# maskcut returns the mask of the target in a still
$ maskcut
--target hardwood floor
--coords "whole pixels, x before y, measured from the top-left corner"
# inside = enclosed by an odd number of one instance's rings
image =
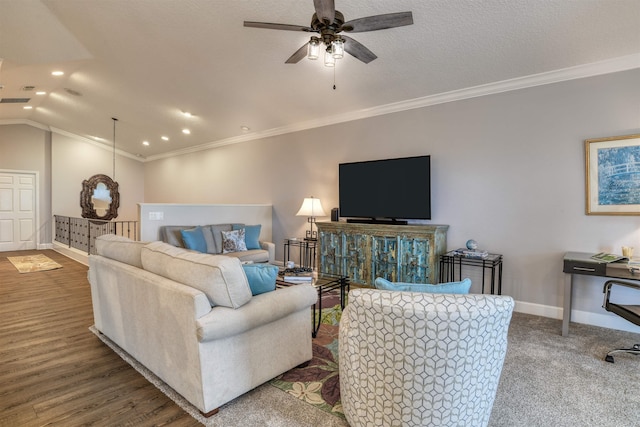
[[[93,323],[90,289],[87,279],[87,267],[53,251],[39,251],[0,252],[0,426],[78,426],[82,425],[111,426],[199,426],[197,422],[152,385],[105,345],[88,329]],[[61,270],[20,274],[6,257],[28,255],[42,253],[64,266]]]

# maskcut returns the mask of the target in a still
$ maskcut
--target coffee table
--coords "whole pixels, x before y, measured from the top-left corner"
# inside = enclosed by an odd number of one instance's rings
[[[346,276],[327,274],[321,274],[310,282],[316,289],[318,294],[318,301],[313,307],[313,322],[312,337],[315,338],[320,327],[322,311],[322,297],[324,293],[332,290],[339,289],[340,295],[340,304],[342,309],[344,310],[346,298],[350,287],[349,282],[349,278]],[[276,282],[276,288],[280,288],[298,285],[302,283],[294,282],[288,282],[284,280],[282,275],[278,275]],[[301,282],[304,283],[310,283],[308,282]]]

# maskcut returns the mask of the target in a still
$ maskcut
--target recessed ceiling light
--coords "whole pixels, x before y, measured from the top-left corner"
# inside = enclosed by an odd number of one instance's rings
[[[64,75],[64,72],[62,71],[53,71],[51,74],[54,76],[60,76]]]
[[[161,139],[165,141],[169,141],[169,137],[165,136],[161,136]]]
[[[24,106],[23,109],[28,110],[30,110],[34,108],[31,106]]]
[[[187,111],[183,112],[183,115],[186,117],[192,117],[192,114],[189,112],[185,112]]]
[[[149,141],[143,141],[142,144],[146,146],[149,146],[150,145]]]
[[[44,95],[47,93],[44,91],[38,91],[37,90],[36,95]]]
[[[245,125],[241,126],[241,130],[245,132],[249,131],[251,129],[247,126],[243,126]]]
[[[190,130],[185,128],[186,129],[182,129],[182,133],[187,134],[187,135],[191,133],[191,131]]]

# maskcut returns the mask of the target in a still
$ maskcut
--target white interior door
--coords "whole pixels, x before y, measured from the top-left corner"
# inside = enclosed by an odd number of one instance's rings
[[[0,251],[7,251],[36,249],[37,245],[36,234],[36,188],[37,182],[35,173],[0,172]]]

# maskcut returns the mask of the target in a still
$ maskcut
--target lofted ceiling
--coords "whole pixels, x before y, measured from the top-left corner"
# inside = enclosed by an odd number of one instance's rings
[[[379,56],[367,65],[346,54],[334,70],[305,58],[297,64],[285,64],[285,60],[310,39],[308,33],[242,27],[245,20],[309,26],[314,9],[313,0],[0,0],[0,99],[0,123],[29,123],[91,139],[98,137],[110,147],[113,139],[112,117],[116,117],[116,149],[144,160],[340,120],[408,101],[584,65],[624,59],[627,68],[640,67],[640,0],[336,0],[336,7],[347,20],[384,13],[412,11],[414,25],[350,35]],[[62,77],[51,76],[53,70],[65,71]],[[28,102],[6,102],[18,98],[29,98]],[[191,129],[190,136],[180,132],[184,127]],[[192,112],[190,119],[181,113]]]

